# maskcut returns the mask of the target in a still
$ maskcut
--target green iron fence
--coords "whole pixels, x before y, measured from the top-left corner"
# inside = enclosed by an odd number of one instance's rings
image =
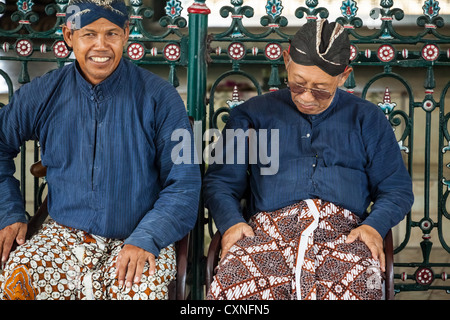
[[[124,50],[124,56],[145,68],[162,70],[173,86],[185,85],[187,112],[196,120],[195,133],[202,135],[210,128],[221,128],[226,121],[230,110],[248,97],[283,87],[285,74],[281,53],[298,27],[315,19],[330,17],[330,10],[340,11],[336,20],[348,29],[352,45],[351,63],[354,69],[344,88],[378,104],[395,131],[407,167],[415,183],[416,203],[413,210],[394,232],[396,240],[396,258],[412,247],[421,252],[420,259],[413,261],[395,260],[395,288],[397,292],[410,291],[444,290],[450,294],[450,286],[446,284],[450,252],[446,237],[450,230],[450,215],[447,200],[450,192],[449,167],[450,136],[448,125],[450,117],[448,72],[450,68],[450,32],[445,23],[439,2],[434,0],[422,1],[422,13],[415,18],[414,25],[406,28],[400,23],[406,17],[402,8],[396,8],[393,0],[382,0],[370,10],[369,18],[380,23],[376,29],[367,28],[368,21],[361,19],[357,1],[345,0],[328,8],[320,6],[318,0],[294,1],[298,4],[294,12],[284,12],[286,1],[273,0],[253,2],[240,0],[221,1],[221,7],[218,13],[226,26],[215,27],[217,21],[210,21],[211,11],[206,0],[188,1],[170,0],[166,2],[130,0],[131,31],[129,43]],[[61,29],[68,0],[44,1],[20,0],[0,3],[0,42],[2,46],[0,74],[5,84],[6,103],[18,85],[29,82],[35,66],[47,62],[53,69],[72,61],[72,56],[62,39]],[[192,299],[203,299],[204,252],[214,228],[213,222],[201,204],[197,223],[191,234],[190,274],[188,278]],[[27,187],[28,173],[26,146],[23,146],[20,157],[20,178],[24,202],[31,196],[34,202],[33,211],[39,206],[45,182],[35,179],[31,192]],[[39,160],[39,145],[36,141],[31,147],[34,151],[33,161]],[[264,13],[255,24],[255,6],[263,8]],[[6,64],[19,64],[15,74],[8,73]],[[210,140],[206,137],[199,148],[200,152]],[[188,72],[186,76],[178,77],[179,70]],[[203,171],[207,164],[207,158],[201,164]],[[251,27],[245,26],[249,21],[253,22]]]

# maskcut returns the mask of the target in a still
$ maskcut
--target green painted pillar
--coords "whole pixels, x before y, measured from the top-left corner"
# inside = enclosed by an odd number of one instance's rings
[[[194,132],[202,136],[206,126],[206,83],[207,73],[206,50],[206,42],[208,23],[208,15],[210,11],[206,5],[204,0],[197,0],[188,8],[189,20],[189,42],[188,81],[187,108],[189,116],[193,117],[195,121]],[[197,222],[192,234],[193,247],[192,254],[192,283],[191,294],[193,300],[203,300],[204,269],[203,265],[204,261],[204,208],[202,199],[201,197]],[[204,165],[201,157],[202,153],[199,151],[202,174],[204,171]],[[203,142],[202,145],[196,145],[203,150]],[[201,130],[197,130],[200,126]]]
[[[188,8],[189,18],[189,57],[188,80],[188,98],[187,106],[189,115],[194,117],[195,120],[202,121],[206,118],[206,108],[205,104],[206,96],[206,81],[207,65],[205,57],[206,55],[206,42],[208,22],[208,15],[210,11],[207,7],[204,0],[198,0]]]

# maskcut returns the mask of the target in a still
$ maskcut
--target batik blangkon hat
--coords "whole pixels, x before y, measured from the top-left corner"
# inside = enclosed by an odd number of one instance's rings
[[[350,60],[350,41],[347,32],[343,26],[335,22],[330,23],[325,19],[321,20],[313,21],[307,23],[301,27],[291,40],[291,44],[289,50],[290,55],[295,63],[308,66],[317,66],[327,73],[332,76],[336,76],[344,72],[348,65]]]
[[[124,28],[129,18],[127,8],[123,0],[71,0],[67,7],[65,20],[67,28],[74,30],[80,29],[93,22],[101,18],[105,18],[120,27]]]

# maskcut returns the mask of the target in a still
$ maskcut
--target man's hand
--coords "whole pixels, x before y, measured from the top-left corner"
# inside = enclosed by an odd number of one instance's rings
[[[244,223],[239,223],[231,227],[223,234],[221,243],[222,251],[221,256],[224,257],[229,250],[237,241],[242,239],[245,237],[250,237],[254,236],[254,233],[252,229],[248,224]]]
[[[155,272],[156,267],[155,256],[149,252],[145,251],[145,250],[138,247],[132,245],[126,244],[121,250],[118,256],[116,264],[116,274],[118,278],[120,288],[125,283],[128,288],[134,283],[136,284],[140,282],[144,267],[146,262],[150,263],[149,264],[149,275],[152,276]]]
[[[1,262],[2,268],[8,259],[14,240],[16,241],[19,246],[25,243],[25,238],[27,230],[27,224],[25,223],[17,222],[6,227],[0,231],[0,248]]]
[[[373,227],[366,225],[361,225],[361,226],[352,230],[347,238],[346,243],[351,243],[358,239],[366,244],[372,254],[372,256],[375,260],[379,260],[381,269],[385,273],[385,256],[383,246],[383,240],[381,236]]]

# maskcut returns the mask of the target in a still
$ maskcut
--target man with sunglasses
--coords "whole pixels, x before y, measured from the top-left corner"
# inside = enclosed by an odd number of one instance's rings
[[[277,144],[279,155],[279,171],[272,175],[262,175],[260,169],[266,164],[259,162],[254,164],[248,161],[244,164],[216,163],[210,164],[204,180],[204,194],[205,202],[222,237],[222,259],[208,294],[208,299],[376,299],[382,298],[382,272],[385,268],[383,238],[389,230],[401,221],[410,210],[413,202],[412,182],[403,162],[395,136],[388,120],[377,106],[340,89],[352,71],[349,65],[350,43],[347,33],[341,25],[323,20],[307,22],[293,37],[289,49],[283,53],[287,74],[287,88],[253,98],[233,109],[222,135],[224,157],[233,149],[235,138],[227,135],[230,129],[254,130],[257,137],[259,130],[278,130],[279,141],[268,139],[269,144]],[[248,190],[249,195],[244,213],[239,204]],[[247,141],[250,150],[252,136]]]

